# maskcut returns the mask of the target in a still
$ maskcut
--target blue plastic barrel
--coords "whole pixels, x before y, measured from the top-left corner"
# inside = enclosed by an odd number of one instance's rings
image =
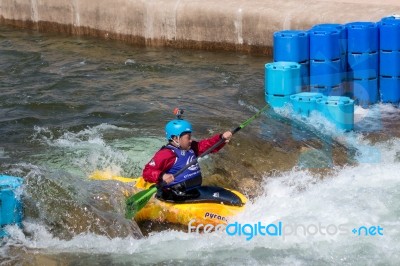
[[[301,74],[300,70],[301,66],[299,63],[293,62],[274,62],[265,64],[265,94],[272,95],[280,95],[287,96],[296,93],[301,92]]]
[[[316,100],[321,98],[324,96],[320,93],[307,92],[303,92],[301,93],[295,94],[290,96],[290,101],[292,104],[294,112],[301,115],[305,117],[309,117],[311,112],[317,110],[316,101]]]
[[[347,73],[347,29],[345,25],[339,24],[330,23],[326,23],[324,24],[318,24],[313,26],[312,29],[316,30],[319,29],[329,29],[339,31],[340,39],[340,50],[341,56],[340,54],[341,64],[341,68],[340,72],[342,73],[342,80],[346,80],[347,78],[346,71]],[[311,40],[310,42],[310,50],[311,48]],[[311,59],[311,54],[310,57]]]
[[[312,29],[334,29],[338,31],[339,31],[340,37],[340,49],[342,54],[346,54],[347,50],[347,29],[345,25],[332,23],[333,24],[327,23],[323,23],[325,24],[317,24],[312,27]]]
[[[380,67],[379,71],[381,76],[400,76],[400,50],[396,51],[391,51],[381,50],[380,53]],[[400,37],[400,32],[399,35]]]
[[[307,31],[291,30],[286,30],[284,31],[279,31],[274,33],[273,37],[273,41],[274,61],[282,61],[301,62],[309,60],[309,39]]]
[[[341,83],[333,86],[310,86],[310,92],[316,93],[320,93],[324,95],[325,96],[342,96],[345,94],[343,84]]]
[[[271,95],[265,94],[265,100],[271,107],[275,108],[279,108],[283,107],[288,103],[290,102],[290,96],[278,95]]]
[[[329,60],[340,59],[342,52],[340,42],[340,33],[338,30],[329,28],[314,28],[309,31],[310,47],[310,60]]]
[[[354,101],[347,97],[333,96],[325,97],[317,100],[318,110],[330,121],[335,124],[337,128],[348,131],[354,129]]]
[[[392,16],[383,17],[381,20],[381,22],[394,23],[400,23],[400,15],[390,15]]]
[[[335,86],[342,82],[343,73],[341,71],[342,68],[341,59],[331,61],[325,60],[310,60],[310,86],[321,86],[326,87]]]
[[[379,99],[378,82],[378,78],[370,78],[368,79],[357,79],[353,80],[352,85],[353,97],[355,101],[355,104],[357,104],[365,108],[372,104],[373,104],[377,103]]]
[[[0,237],[7,235],[3,228],[4,226],[9,225],[16,224],[21,227],[22,217],[22,206],[20,196],[21,192],[17,190],[22,186],[23,179],[16,177],[5,175],[0,175],[0,227]]]
[[[381,101],[385,103],[396,103],[396,104],[400,102],[400,77],[380,76],[380,93]]]
[[[348,45],[347,49],[348,53],[364,53],[377,52],[379,49],[379,32],[378,28],[377,23],[373,22],[354,22],[346,24],[347,30],[348,41]]]
[[[380,50],[395,51],[399,51],[400,49],[400,19],[382,19],[380,25],[379,24],[380,38]]]
[[[377,52],[365,53],[356,53],[348,53],[348,76],[351,80],[355,78],[362,79],[375,78],[379,76],[379,55]]]

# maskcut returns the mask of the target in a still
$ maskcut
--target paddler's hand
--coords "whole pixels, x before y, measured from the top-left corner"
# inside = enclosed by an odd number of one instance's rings
[[[168,184],[174,181],[174,176],[171,174],[165,174],[162,176],[162,180],[167,184]]]
[[[227,131],[222,134],[222,138],[225,139],[225,142],[228,143],[232,136],[232,132],[228,131]]]

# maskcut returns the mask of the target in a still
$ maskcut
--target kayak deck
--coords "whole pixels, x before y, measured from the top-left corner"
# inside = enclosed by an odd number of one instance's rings
[[[244,195],[237,191],[219,187],[203,186],[198,188],[200,193],[199,197],[179,202],[174,202],[162,200],[155,198],[151,199],[135,216],[135,220],[139,222],[144,221],[151,221],[163,223],[168,222],[168,223],[179,224],[185,226],[191,225],[193,226],[209,224],[215,226],[221,224],[227,224],[232,217],[243,211],[247,199]]]
[[[167,200],[160,197],[157,197],[158,200],[171,203],[178,204],[185,204],[208,203],[214,203],[235,206],[243,206],[244,204],[239,196],[231,191],[221,187],[211,186],[203,186],[196,188],[196,189],[199,194],[197,197],[185,199],[186,200],[179,201]]]

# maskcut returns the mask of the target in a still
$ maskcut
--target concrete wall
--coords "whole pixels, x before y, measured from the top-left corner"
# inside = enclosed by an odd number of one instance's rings
[[[189,48],[237,50],[259,53],[270,53],[272,44],[272,34],[276,31],[286,29],[307,29],[311,26],[318,23],[344,23],[354,21],[376,21],[385,16],[400,12],[400,1],[396,0],[380,1],[386,4],[382,5],[376,0],[369,1],[368,5],[357,0],[334,0],[330,1],[322,0],[221,0],[217,1],[207,0],[30,0],[0,0],[0,18],[2,23],[34,28],[43,31],[53,31],[71,34],[92,35],[107,38],[119,39],[137,44],[156,46],[165,46]]]

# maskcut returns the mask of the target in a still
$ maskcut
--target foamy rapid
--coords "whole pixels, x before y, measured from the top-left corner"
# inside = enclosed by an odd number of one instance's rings
[[[317,127],[328,128],[325,133],[339,140],[346,145],[358,148],[355,164],[336,168],[331,175],[320,178],[303,168],[295,167],[291,171],[279,174],[273,177],[266,177],[261,185],[264,190],[263,194],[247,205],[245,211],[230,222],[242,225],[249,224],[248,229],[256,224],[281,226],[281,234],[269,235],[254,234],[250,238],[248,233],[229,235],[225,232],[219,232],[199,234],[170,230],[154,233],[142,239],[129,238],[109,238],[92,234],[84,234],[78,235],[67,241],[56,238],[49,233],[44,226],[26,221],[24,225],[29,237],[22,233],[21,229],[8,227],[12,237],[8,245],[20,245],[32,249],[41,249],[44,253],[75,252],[94,254],[106,254],[111,260],[136,263],[189,263],[222,264],[243,263],[248,265],[259,264],[292,264],[296,265],[311,264],[370,264],[374,262],[391,265],[400,263],[400,179],[398,170],[400,162],[400,139],[394,138],[373,144],[359,133],[335,131],[317,117],[311,117],[311,123]],[[96,129],[91,129],[88,135],[84,131],[74,134],[68,133],[57,139],[50,137],[44,138],[42,133],[38,132],[47,144],[59,148],[66,147],[81,150],[88,145],[95,145],[101,148],[104,153],[112,153],[118,162],[130,156],[109,144],[105,144]],[[378,105],[367,112],[361,109],[356,109],[356,117],[363,117],[364,122],[378,116],[398,114],[398,109]],[[357,124],[361,130],[369,124]],[[136,143],[142,143],[149,140],[141,139]],[[82,140],[82,136],[92,136]],[[90,157],[90,153],[83,156]]]

